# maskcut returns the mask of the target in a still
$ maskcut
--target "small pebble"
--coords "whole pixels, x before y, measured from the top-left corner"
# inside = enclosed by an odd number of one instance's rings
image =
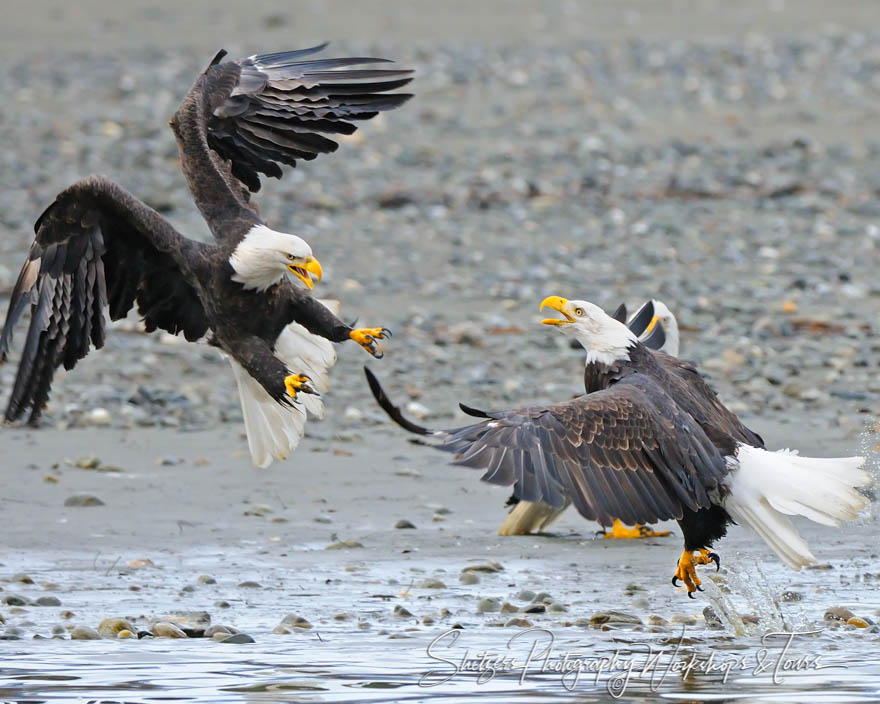
[[[61,606],[61,602],[56,596],[50,595],[45,595],[37,598],[33,603],[39,606],[54,607]]]
[[[479,583],[480,580],[478,575],[473,572],[462,572],[459,577],[460,583],[464,585],[471,585]]]
[[[488,613],[499,612],[501,605],[499,600],[495,598],[482,598],[477,603],[477,613]]]
[[[440,580],[436,579],[427,579],[420,582],[417,586],[418,588],[431,589],[443,589],[447,588],[445,583]]]
[[[29,604],[30,600],[25,597],[15,594],[8,594],[3,597],[4,603],[10,606],[24,606]]]
[[[79,494],[68,497],[64,502],[64,506],[69,507],[87,507],[101,506],[106,505],[102,500],[95,496],[87,494]]]
[[[214,639],[226,644],[243,644],[254,643],[255,641],[253,637],[245,633],[236,633],[231,635],[225,636],[218,633],[213,636]]]
[[[413,523],[406,519],[400,519],[395,525],[395,529],[414,529],[417,527]]]

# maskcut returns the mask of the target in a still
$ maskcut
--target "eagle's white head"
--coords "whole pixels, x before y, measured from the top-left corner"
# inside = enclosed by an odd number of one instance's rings
[[[674,357],[678,357],[680,344],[678,323],[676,318],[664,303],[656,299],[652,299],[654,310],[654,316],[651,322],[645,331],[645,334],[650,333],[654,327],[659,322],[662,326],[665,336],[665,341],[661,350]]]
[[[586,364],[593,362],[610,364],[616,361],[630,359],[630,349],[638,343],[638,339],[626,326],[605,313],[601,308],[589,302],[576,300],[572,301],[556,296],[551,296],[542,301],[541,308],[548,307],[561,313],[564,317],[544,319],[543,324],[556,326],[562,332],[576,338],[587,352]]]
[[[314,285],[314,280],[322,279],[322,270],[319,262],[312,254],[311,246],[299,236],[275,231],[263,225],[256,225],[248,231],[229,258],[229,262],[234,271],[232,279],[243,284],[245,288],[263,291],[276,284],[286,277],[301,281],[306,288],[311,289]]]

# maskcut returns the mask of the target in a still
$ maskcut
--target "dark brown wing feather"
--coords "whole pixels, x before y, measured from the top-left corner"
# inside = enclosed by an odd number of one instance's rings
[[[103,347],[105,336],[104,307],[109,306],[111,320],[125,317],[136,301],[148,331],[160,328],[175,334],[182,331],[187,339],[196,340],[208,331],[204,312],[195,291],[180,268],[181,257],[201,246],[179,236],[163,218],[115,184],[98,176],[81,181],[62,192],[40,217],[35,226],[36,237],[14,288],[0,342],[0,361],[6,360],[14,326],[29,306],[31,319],[11,397],[4,417],[11,422],[30,410],[30,422],[36,421],[47,401],[54,371],[60,366],[70,369],[94,347]]]
[[[217,199],[237,200],[239,210],[249,210],[249,193],[260,189],[260,174],[280,178],[283,165],[294,166],[298,160],[310,160],[336,150],[339,144],[329,135],[350,134],[356,130],[356,121],[370,119],[380,112],[396,108],[413,96],[402,93],[391,93],[410,82],[412,70],[360,69],[350,67],[388,62],[384,59],[360,57],[316,59],[308,57],[323,50],[326,44],[301,50],[253,56],[245,59],[211,65],[196,82],[172,121],[181,150],[183,167],[198,205],[219,238],[242,236],[253,223],[253,214],[244,212],[239,223],[230,224],[229,204]],[[209,168],[219,173],[206,173]]]
[[[410,431],[431,434],[441,442],[434,447],[459,455],[453,463],[486,470],[481,479],[494,484],[511,486],[517,499],[560,506],[567,495],[583,516],[609,526],[615,517],[627,523],[647,523],[681,517],[683,507],[695,510],[711,505],[709,494],[716,489],[727,472],[726,463],[702,429],[649,377],[634,373],[609,388],[557,405],[487,413],[488,420],[456,429],[432,431],[408,423]],[[370,372],[367,377],[378,402],[396,421],[401,412],[392,405]]]
[[[683,403],[691,405],[686,410],[694,416],[704,419],[704,429],[716,445],[730,452],[734,449],[732,442],[737,441],[756,447],[764,447],[764,442],[760,435],[750,429],[732,412],[721,403],[715,392],[701,375],[693,362],[682,360],[655,349],[652,353],[659,363],[670,375],[669,383],[675,386],[675,398],[681,398]],[[722,434],[715,436],[719,429]]]

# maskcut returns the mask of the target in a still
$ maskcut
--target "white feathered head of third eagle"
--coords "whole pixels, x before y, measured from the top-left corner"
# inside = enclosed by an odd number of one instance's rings
[[[558,296],[550,296],[542,301],[541,309],[548,307],[561,313],[564,317],[544,319],[543,324],[556,326],[561,332],[575,337],[587,352],[586,363],[613,364],[616,360],[630,360],[630,349],[638,343],[638,338],[622,323],[609,316],[598,306],[589,302],[577,300],[570,301]]]
[[[295,235],[275,231],[262,224],[252,227],[238,244],[228,260],[235,273],[231,279],[243,284],[245,289],[253,289],[263,291],[276,284],[286,277],[290,277],[293,282],[300,281],[308,290],[314,287],[314,281],[322,278],[321,265],[313,255],[310,245],[303,239]]]

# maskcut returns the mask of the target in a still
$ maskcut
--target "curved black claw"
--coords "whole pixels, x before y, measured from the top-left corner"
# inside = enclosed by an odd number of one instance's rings
[[[677,582],[678,578],[676,575],[674,575],[671,580],[672,586],[676,587],[678,586]]]
[[[713,561],[716,565],[716,572],[720,571],[720,556],[714,552],[710,552],[708,555],[709,560]]]
[[[691,599],[695,599],[694,592],[689,591],[688,593],[688,597]]]
[[[697,591],[704,591],[704,589],[700,586],[702,585],[697,584],[695,587]]]

